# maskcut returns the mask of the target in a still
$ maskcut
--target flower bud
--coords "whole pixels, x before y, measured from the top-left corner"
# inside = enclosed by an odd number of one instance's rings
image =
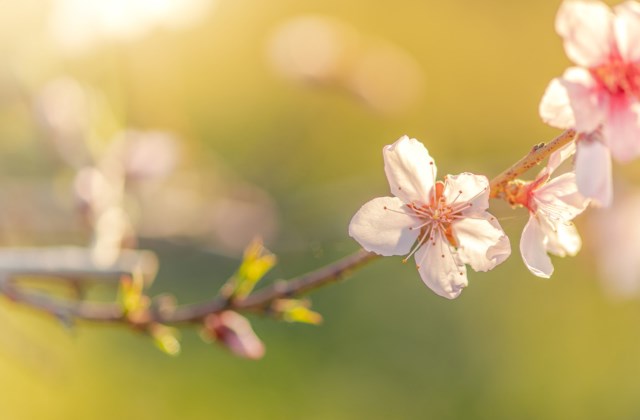
[[[231,311],[224,311],[217,314],[212,314],[207,317],[204,322],[205,333],[209,336],[215,339],[237,356],[248,359],[256,360],[262,358],[265,352],[265,347],[261,340],[256,335],[247,319],[238,313]]]

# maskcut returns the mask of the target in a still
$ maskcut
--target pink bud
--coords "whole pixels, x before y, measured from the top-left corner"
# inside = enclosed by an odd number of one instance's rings
[[[207,333],[237,356],[253,360],[257,360],[263,357],[265,352],[265,347],[261,340],[256,335],[247,319],[236,312],[230,311],[225,311],[218,314],[212,314],[207,317],[204,322],[204,326]]]

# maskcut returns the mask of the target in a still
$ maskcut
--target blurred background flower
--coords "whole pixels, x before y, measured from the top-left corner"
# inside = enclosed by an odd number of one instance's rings
[[[141,37],[156,28],[177,28],[192,25],[208,13],[215,3],[215,0],[112,0],[108,1],[98,0],[53,0],[49,20],[51,36],[55,43],[63,50],[67,52],[83,52],[93,47],[96,43],[108,41],[124,41]]]
[[[276,28],[269,42],[268,55],[274,69],[283,76],[299,81],[339,90],[360,100],[374,111],[382,113],[400,113],[416,103],[422,95],[424,87],[424,74],[419,64],[411,54],[387,41],[380,41],[359,33],[354,27],[333,18],[317,15],[304,15],[288,20]]]
[[[640,224],[635,222],[640,212],[640,192],[628,186],[626,188],[619,182],[612,208],[594,209],[589,218],[591,230],[592,246],[597,259],[597,267],[604,290],[615,299],[631,299],[640,297],[640,259],[637,255],[640,251]]]

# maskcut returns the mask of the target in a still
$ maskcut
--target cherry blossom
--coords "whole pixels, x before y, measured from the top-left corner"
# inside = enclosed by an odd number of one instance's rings
[[[539,109],[542,119],[550,125],[560,128],[574,128],[579,132],[589,134],[598,131],[597,139],[591,138],[587,141],[578,141],[577,164],[578,187],[581,193],[594,199],[597,204],[609,205],[611,201],[610,164],[604,162],[609,159],[609,152],[618,162],[629,162],[640,155],[640,2],[627,1],[611,9],[602,2],[565,1],[560,8],[556,20],[556,30],[563,39],[565,51],[569,57],[577,66],[568,68],[561,77],[552,80],[543,97]],[[605,188],[589,188],[594,184],[601,186],[608,183]]]
[[[506,259],[511,254],[510,243],[496,219],[488,212],[489,184],[486,177],[467,173],[445,177],[445,182],[436,182],[436,166],[424,145],[417,140],[405,136],[383,149],[386,175],[394,197],[382,197],[376,198],[363,205],[350,221],[349,234],[367,250],[384,256],[407,255],[404,262],[414,255],[419,273],[425,284],[439,295],[451,299],[458,297],[468,283],[465,264],[469,264],[475,271],[488,271]]]
[[[523,260],[528,269],[538,277],[549,278],[554,270],[548,253],[563,257],[567,255],[576,255],[582,244],[581,239],[572,221],[578,215],[584,211],[589,203],[589,199],[580,194],[576,181],[576,174],[572,172],[565,173],[551,180],[551,175],[560,164],[575,152],[575,143],[570,144],[552,154],[547,165],[533,181],[522,185],[513,203],[522,205],[529,210],[530,218],[523,231],[520,243],[520,249]]]

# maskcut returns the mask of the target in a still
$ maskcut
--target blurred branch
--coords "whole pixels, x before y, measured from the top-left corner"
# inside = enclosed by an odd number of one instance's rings
[[[55,281],[71,284],[75,286],[83,286],[93,281],[105,282],[117,285],[123,276],[139,275],[145,285],[149,285],[157,274],[158,262],[156,256],[152,252],[135,250],[122,250],[116,260],[107,266],[95,265],[91,249],[76,247],[62,247],[60,248],[9,248],[0,250],[0,292],[13,301],[42,311],[63,319],[80,319],[92,321],[118,321],[123,319],[123,311],[120,305],[112,303],[88,302],[53,297],[49,294],[24,291],[24,287],[19,286],[20,281],[42,279],[48,282]]]
[[[139,269],[145,280],[145,284],[149,284],[157,274],[158,264],[156,256],[152,252],[135,250],[121,250],[118,256],[110,265],[96,265],[91,249],[76,247],[57,247],[55,248],[0,248],[0,272],[11,277],[48,277],[60,279],[76,279],[84,281],[88,278],[106,281],[112,280],[117,283],[121,275],[128,275]]]
[[[82,265],[82,272],[86,277],[109,276],[119,280],[122,276],[132,275],[133,270],[119,269],[106,269],[79,264],[84,259],[77,259],[78,265],[70,264],[71,259],[60,265],[60,272],[40,270],[44,265],[53,269],[53,265],[46,265],[36,259],[26,259],[15,266],[19,269],[12,271],[2,264],[3,256],[0,252],[0,271],[4,271],[0,280],[0,292],[13,301],[56,316],[60,318],[69,318],[94,322],[123,323],[139,328],[157,324],[168,324],[200,322],[208,315],[228,310],[243,311],[259,311],[268,312],[272,303],[276,300],[300,295],[341,279],[357,268],[378,257],[376,254],[361,250],[351,255],[317,270],[288,281],[279,281],[241,299],[218,297],[208,302],[179,306],[169,311],[158,311],[151,307],[130,317],[121,305],[116,303],[80,302],[24,291],[16,285],[18,277],[26,273],[38,272],[49,278],[56,276],[63,278],[71,272],[77,275]],[[42,250],[45,255],[55,255],[55,250]],[[28,250],[28,254],[35,257],[37,250]],[[79,249],[75,249],[74,255],[82,255]],[[145,256],[149,253],[140,253]]]
[[[65,320],[73,320],[80,319],[88,321],[105,322],[115,322],[123,320],[123,311],[120,305],[112,303],[88,302],[78,302],[67,300],[60,298],[55,298],[43,293],[25,292],[20,288],[16,286],[15,282],[10,278],[3,276],[0,280],[0,292],[12,301],[52,315]]]

